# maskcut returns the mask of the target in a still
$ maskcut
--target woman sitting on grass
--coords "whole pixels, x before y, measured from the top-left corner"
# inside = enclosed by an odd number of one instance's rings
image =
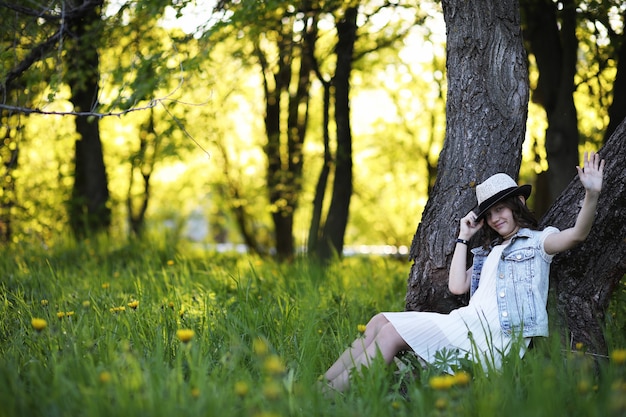
[[[376,314],[368,323],[363,337],[356,340],[323,375],[328,387],[341,392],[349,387],[351,372],[369,364],[379,353],[388,365],[400,351],[411,350],[427,363],[433,363],[436,353],[443,349],[456,352],[488,367],[500,368],[503,356],[509,352],[515,340],[523,340],[519,355],[523,355],[533,336],[548,336],[547,298],[550,262],[555,254],[572,248],[588,236],[594,219],[597,202],[601,190],[604,161],[596,154],[585,154],[583,168],[577,166],[578,176],[585,189],[585,199],[573,227],[560,231],[552,226],[537,231],[537,221],[524,203],[531,193],[531,185],[518,186],[512,178],[503,173],[495,174],[476,187],[478,212],[470,211],[460,222],[460,229],[449,272],[449,291],[459,295],[471,291],[469,304],[447,314],[409,311]],[[465,271],[468,241],[486,223],[484,246],[471,250],[474,256],[472,267]]]

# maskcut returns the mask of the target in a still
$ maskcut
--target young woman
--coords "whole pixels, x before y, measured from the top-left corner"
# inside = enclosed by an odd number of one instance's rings
[[[548,320],[546,308],[550,262],[555,254],[571,248],[588,236],[592,225],[601,188],[604,163],[596,153],[585,154],[583,167],[577,167],[578,176],[585,189],[585,198],[573,227],[560,231],[553,227],[537,230],[537,222],[525,203],[531,192],[531,185],[517,186],[516,182],[506,174],[495,174],[475,188],[479,206],[477,212],[472,211],[462,218],[449,273],[449,290],[454,294],[463,294],[470,291],[470,303],[447,314],[424,312],[377,313],[368,323],[363,337],[356,340],[324,374],[328,387],[341,392],[349,387],[351,371],[367,365],[379,353],[388,365],[400,351],[412,350],[423,360],[432,363],[436,353],[444,348],[496,369],[501,366],[502,357],[508,353],[517,339],[523,341],[519,354],[523,355],[533,336],[548,336]],[[486,224],[484,246],[471,250],[474,256],[472,267],[465,271],[468,240]]]

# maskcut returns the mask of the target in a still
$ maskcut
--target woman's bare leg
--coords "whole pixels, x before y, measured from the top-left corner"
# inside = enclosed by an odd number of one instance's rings
[[[324,376],[325,376],[326,380],[332,380],[344,371],[353,367],[355,359],[359,357],[374,340],[380,329],[389,322],[383,314],[377,314],[367,323],[364,336],[357,339],[353,342],[350,348],[346,349],[336,361],[327,371]]]
[[[336,390],[341,392],[348,388],[349,384],[350,372],[353,369],[358,369],[362,366],[369,366],[373,358],[380,353],[384,359],[385,363],[390,364],[397,353],[410,348],[394,327],[381,313],[372,319],[368,325],[371,328],[373,336],[369,335],[372,340],[368,340],[367,329],[365,339],[357,340],[353,346],[344,353],[327,372],[325,375],[329,386]]]

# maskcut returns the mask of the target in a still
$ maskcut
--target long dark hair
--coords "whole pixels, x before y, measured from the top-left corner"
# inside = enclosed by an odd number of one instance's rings
[[[512,196],[495,204],[501,204],[510,209],[512,213],[514,221],[522,228],[528,228],[534,230],[538,230],[538,222],[534,214],[518,196]],[[484,219],[483,234],[483,247],[487,249],[494,244],[500,243],[502,241],[502,237],[493,229],[487,225],[486,219]]]

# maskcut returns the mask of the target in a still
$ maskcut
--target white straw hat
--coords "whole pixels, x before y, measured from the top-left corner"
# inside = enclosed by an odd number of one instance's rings
[[[504,173],[499,173],[490,177],[482,183],[476,186],[476,197],[479,205],[478,209],[477,220],[484,216],[489,209],[498,202],[511,196],[521,195],[528,199],[532,189],[531,185],[526,185],[518,186],[516,182],[508,175]]]

